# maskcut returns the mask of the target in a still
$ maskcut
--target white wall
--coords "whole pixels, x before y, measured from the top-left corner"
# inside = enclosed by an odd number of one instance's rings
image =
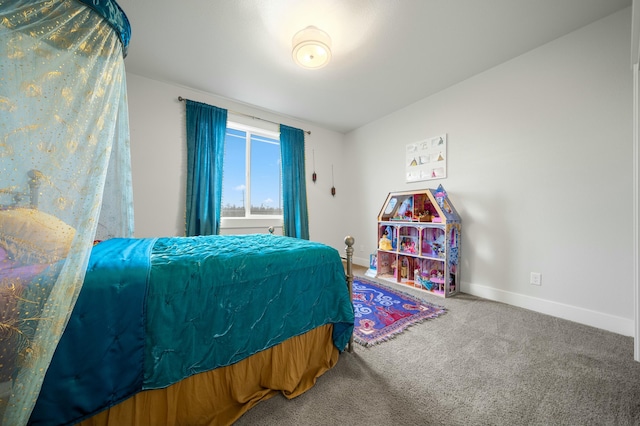
[[[313,125],[208,94],[128,73],[127,78],[130,122],[135,219],[135,236],[140,237],[184,235],[185,229],[186,153],[185,103],[177,101],[179,96],[268,120],[311,131],[311,135],[306,135],[307,185],[310,230],[310,238],[332,246],[343,253],[346,230],[342,205],[346,196],[343,182],[346,178],[344,157],[340,154],[343,149],[343,135]],[[255,126],[277,131],[277,126],[263,121],[234,116],[234,119]],[[331,164],[334,164],[336,196],[331,197]],[[315,167],[318,179],[315,185],[311,180],[314,151],[315,155]],[[258,224],[250,232],[262,228],[266,229],[266,225]],[[220,233],[229,233],[227,229]]]
[[[356,255],[363,264],[377,245],[376,217],[388,192],[444,185],[463,220],[461,290],[632,336],[634,316],[632,266],[632,73],[630,62],[631,7],[354,131],[345,136],[345,149],[355,171],[349,189],[348,209],[359,213],[351,216],[349,230],[357,241]],[[448,175],[446,179],[408,184],[404,180],[405,144],[448,133]],[[542,286],[529,285],[529,273],[542,272]]]
[[[640,186],[639,167],[640,163],[639,134],[640,119],[639,115],[640,107],[640,77],[639,73],[640,55],[640,2],[637,0],[633,0],[632,9],[631,63],[633,64],[633,83],[634,87],[633,98],[633,201],[633,277],[635,293],[634,296],[635,324],[634,357],[635,361],[640,361],[640,270],[639,265],[640,261],[639,257],[640,249],[640,197],[639,190]]]

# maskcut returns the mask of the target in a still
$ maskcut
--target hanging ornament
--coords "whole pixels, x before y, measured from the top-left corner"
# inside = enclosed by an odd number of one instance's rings
[[[334,180],[333,163],[332,165],[332,182],[331,195],[335,197],[336,191],[334,184]]]
[[[312,181],[315,183],[317,179],[317,175],[315,171],[315,150],[312,151],[313,159],[313,171],[314,169],[312,176]]]

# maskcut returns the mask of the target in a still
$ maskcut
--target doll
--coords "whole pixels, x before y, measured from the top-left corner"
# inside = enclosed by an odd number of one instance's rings
[[[387,237],[388,233],[385,229],[383,236],[380,238],[379,243],[379,248],[380,250],[384,250],[391,251],[392,247],[391,240]]]

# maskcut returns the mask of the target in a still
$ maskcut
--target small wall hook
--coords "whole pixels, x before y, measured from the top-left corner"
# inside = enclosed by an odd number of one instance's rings
[[[332,182],[331,195],[335,197],[336,191],[334,184],[334,178],[333,163],[332,165]]]

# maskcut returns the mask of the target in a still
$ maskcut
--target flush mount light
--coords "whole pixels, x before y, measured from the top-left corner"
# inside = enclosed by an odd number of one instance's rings
[[[295,34],[293,38],[293,49],[292,53],[293,59],[297,64],[304,68],[311,69],[316,69],[324,67],[331,60],[331,40],[327,33],[313,26],[309,26]]]

